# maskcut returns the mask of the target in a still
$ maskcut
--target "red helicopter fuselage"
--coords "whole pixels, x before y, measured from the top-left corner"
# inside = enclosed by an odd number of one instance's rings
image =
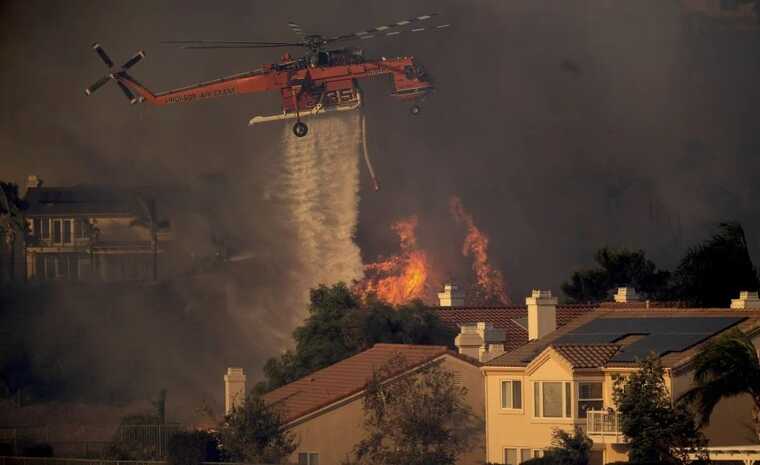
[[[393,81],[393,97],[406,101],[419,101],[433,90],[432,84],[426,79],[423,71],[415,63],[413,57],[403,57],[365,61],[360,54],[342,51],[322,52],[312,61],[307,57],[292,61],[286,54],[280,63],[266,65],[256,70],[158,93],[154,93],[125,72],[115,73],[114,78],[123,83],[139,96],[141,101],[160,106],[177,103],[188,103],[203,99],[258,92],[278,91],[282,102],[282,113],[278,115],[254,117],[249,124],[317,115],[324,112],[352,110],[358,108],[362,102],[357,80],[390,74]]]

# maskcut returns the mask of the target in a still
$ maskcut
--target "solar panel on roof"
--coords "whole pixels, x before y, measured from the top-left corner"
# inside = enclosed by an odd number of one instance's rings
[[[634,334],[645,336],[624,348],[611,359],[611,361],[632,362],[653,352],[660,356],[666,353],[683,351],[712,336],[744,320],[745,317],[642,317],[638,318],[598,318],[558,338],[554,343],[561,344],[593,344],[612,343]]]

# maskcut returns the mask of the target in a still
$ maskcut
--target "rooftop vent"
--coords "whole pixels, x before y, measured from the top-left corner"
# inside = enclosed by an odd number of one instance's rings
[[[444,284],[443,292],[438,293],[439,303],[440,307],[449,307],[464,306],[464,294],[455,283]]]
[[[760,309],[760,299],[757,291],[741,291],[738,299],[732,299],[730,307],[732,309]]]
[[[617,303],[627,303],[636,302],[640,301],[638,294],[634,288],[626,287],[619,287],[617,292],[614,296],[614,301]]]

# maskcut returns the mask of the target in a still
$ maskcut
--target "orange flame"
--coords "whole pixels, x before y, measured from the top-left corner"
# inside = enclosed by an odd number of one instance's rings
[[[454,195],[450,201],[450,210],[452,215],[457,223],[464,223],[467,228],[467,233],[462,250],[463,256],[473,256],[473,271],[475,272],[477,284],[486,298],[496,299],[503,304],[509,304],[510,302],[505,290],[504,278],[501,272],[490,265],[488,259],[488,237],[475,226],[472,215],[466,212],[460,198]]]
[[[400,305],[422,297],[425,292],[429,274],[429,266],[427,256],[424,251],[417,248],[416,231],[418,220],[416,216],[398,221],[392,225],[391,229],[399,235],[400,241],[401,253],[384,260],[365,265],[365,278],[354,286],[354,291],[365,299],[369,294],[374,294],[380,299],[394,305]]]

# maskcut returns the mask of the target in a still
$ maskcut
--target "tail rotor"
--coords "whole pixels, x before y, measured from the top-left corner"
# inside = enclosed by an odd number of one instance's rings
[[[95,52],[109,69],[109,73],[100,78],[85,90],[86,95],[91,95],[111,80],[115,81],[131,104],[137,103],[139,100],[129,88],[119,78],[126,75],[126,71],[143,59],[145,55],[144,51],[139,51],[131,58],[119,67],[115,67],[114,63],[99,43],[95,43],[92,47]]]

